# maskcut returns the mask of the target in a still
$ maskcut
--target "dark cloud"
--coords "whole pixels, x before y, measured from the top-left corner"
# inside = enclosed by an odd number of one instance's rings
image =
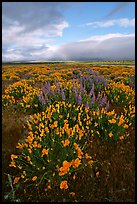
[[[15,25],[15,24],[19,26],[24,27],[24,32],[30,32],[36,30],[40,28],[45,28],[54,27],[59,24],[64,20],[59,8],[60,8],[60,4],[59,4],[56,2],[26,2],[4,2],[2,11],[3,19],[2,17],[3,26],[6,27],[13,25]]]

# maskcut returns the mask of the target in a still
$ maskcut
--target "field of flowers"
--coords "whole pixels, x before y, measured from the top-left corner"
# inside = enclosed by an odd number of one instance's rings
[[[93,202],[134,201],[135,191],[135,151],[134,147],[135,133],[135,67],[119,66],[96,66],[91,64],[81,63],[66,63],[46,64],[4,64],[2,68],[2,157],[3,161],[2,168],[3,201],[20,202],[38,202],[42,201],[49,202],[57,201],[64,202],[79,202],[83,201],[88,202]]]

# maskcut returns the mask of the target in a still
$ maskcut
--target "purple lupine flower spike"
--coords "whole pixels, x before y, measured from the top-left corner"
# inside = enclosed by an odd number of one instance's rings
[[[63,88],[61,93],[62,97],[62,101],[63,99],[65,102],[66,98]]]
[[[78,106],[79,104],[80,106],[82,102],[82,98],[80,94],[77,99]]]
[[[94,92],[93,91],[93,95],[91,103],[93,103],[91,104],[95,103],[95,99],[96,100]]]
[[[91,89],[89,94],[91,97],[94,91],[94,84],[93,82],[92,89]]]

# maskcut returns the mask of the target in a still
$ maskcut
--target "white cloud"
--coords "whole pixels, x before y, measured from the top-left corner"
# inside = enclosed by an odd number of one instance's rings
[[[85,41],[91,41],[92,40],[96,42],[99,42],[113,38],[120,38],[121,37],[122,38],[133,37],[136,35],[134,34],[129,34],[115,33],[108,33],[110,34],[102,35],[95,35],[85,39],[81,40],[80,41],[80,42]]]
[[[92,26],[93,28],[104,27],[119,26],[124,27],[135,26],[135,18],[131,19],[126,18],[123,18],[119,19],[110,20],[102,21],[96,21],[88,23],[87,23],[81,26]]]
[[[48,60],[87,60],[102,59],[111,60],[130,59],[134,59],[135,57],[135,36],[136,35],[132,34],[110,33],[112,34],[91,36],[90,38],[81,40],[82,41],[68,43],[60,46],[52,46],[34,49],[34,50],[30,49],[20,50],[13,50],[7,53],[3,54],[3,60],[10,59],[27,60],[43,60],[41,61]],[[16,58],[12,57],[16,56]]]

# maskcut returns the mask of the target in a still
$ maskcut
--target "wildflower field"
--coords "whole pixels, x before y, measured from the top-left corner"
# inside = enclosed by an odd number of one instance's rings
[[[135,201],[135,67],[115,65],[113,66],[109,65],[103,66],[82,62],[84,63],[65,63],[13,64],[3,64],[2,71],[2,197],[3,201],[16,202],[89,202],[131,202]]]

